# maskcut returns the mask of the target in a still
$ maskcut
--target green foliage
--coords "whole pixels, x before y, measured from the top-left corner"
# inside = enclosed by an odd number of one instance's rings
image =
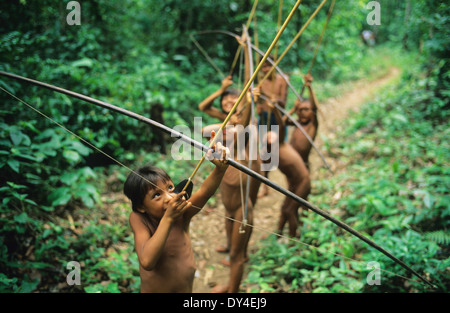
[[[439,98],[442,93],[437,88],[438,75],[423,76],[418,67],[410,67],[400,82],[385,89],[359,112],[351,115],[344,130],[328,143],[331,154],[346,162],[346,171],[330,179],[314,181],[314,194],[309,198],[310,202],[339,216],[342,221],[371,238],[432,282],[441,293],[449,290],[447,269],[450,264],[448,241],[449,216],[450,212],[449,200],[448,157],[450,150],[447,140],[449,109],[441,103],[448,103],[448,98]],[[255,291],[322,292],[404,292],[433,291],[408,273],[401,267],[374,250],[370,250],[356,238],[350,236],[311,212],[304,217],[299,242],[287,244],[273,238],[266,240],[253,259],[247,283]],[[364,281],[368,273],[363,262],[359,264],[345,258],[381,262],[381,285],[369,285]],[[312,249],[304,244],[318,247]]]
[[[417,63],[395,46],[400,43],[410,50],[419,49],[426,72],[424,78],[412,72],[405,78],[402,91],[411,97],[397,97],[394,90],[374,110],[351,120],[346,135],[359,134],[352,144],[341,143],[340,153],[333,150],[335,143],[329,143],[330,149],[344,158],[380,156],[380,161],[354,165],[354,171],[370,170],[356,179],[347,177],[351,191],[344,192],[347,198],[337,203],[322,202],[324,209],[336,205],[346,211],[349,221],[374,236],[382,236],[380,228],[395,232],[410,230],[429,238],[429,258],[442,251],[442,245],[448,244],[445,222],[448,218],[448,172],[445,161],[449,151],[444,139],[449,130],[442,124],[448,117],[448,82],[447,35],[448,5],[434,1],[412,1],[410,17],[403,28],[402,12],[407,8],[402,1],[382,2],[383,16],[390,18],[378,30],[378,39],[395,45],[372,48],[365,47],[358,36],[365,27],[365,0],[338,1],[312,72],[315,78],[323,81],[318,90],[319,97],[336,96],[336,84],[360,78],[372,79],[384,73],[394,62]],[[157,120],[169,126],[185,125],[192,129],[194,116],[202,116],[207,123],[213,121],[197,110],[198,103],[219,86],[221,79],[187,37],[191,33],[207,29],[222,29],[240,32],[254,1],[151,1],[137,0],[115,1],[96,0],[82,3],[82,26],[68,26],[65,20],[67,12],[64,1],[48,0],[44,4],[38,1],[4,1],[0,3],[0,70],[40,80],[103,100]],[[99,292],[129,292],[139,290],[138,266],[126,218],[129,210],[108,197],[110,191],[120,192],[128,170],[111,166],[111,162],[23,104],[2,93],[0,104],[0,255],[0,292],[63,291]],[[151,163],[166,169],[175,180],[183,179],[192,168],[191,162],[177,161],[161,154],[159,139],[170,144],[172,140],[137,121],[68,97],[1,77],[0,85],[67,128],[130,167]],[[325,260],[316,252],[297,253],[298,249],[276,244],[267,245],[271,257],[256,256],[262,271],[252,271],[249,280],[265,290],[361,291],[358,267],[334,257]],[[307,70],[326,16],[327,3],[280,65],[289,73],[295,86],[302,86],[302,73]],[[256,11],[258,30],[252,25],[250,31],[253,39],[258,33],[261,50],[266,49],[275,36],[278,7],[273,1],[261,0]],[[221,69],[227,73],[237,47],[236,39],[219,35],[204,35],[196,37]],[[339,243],[347,257],[353,257],[360,248],[358,242],[346,241],[322,228],[317,235],[313,230],[319,221],[310,217],[305,222],[304,241],[340,252],[337,246],[324,244],[324,239]],[[304,1],[281,39],[279,49],[283,50],[318,5],[313,1]],[[66,265],[71,260],[80,261],[84,284],[80,287],[65,285]],[[445,267],[445,260],[436,265],[431,260],[424,270],[438,278]],[[284,19],[296,0],[286,0],[282,9]],[[406,148],[409,159],[400,153],[393,142],[401,142]],[[316,184],[324,193],[334,185],[330,181]],[[392,207],[401,203],[402,215],[398,215]],[[381,226],[374,222],[373,216],[385,218]],[[382,142],[389,132],[395,133],[394,139]],[[395,62],[383,56],[396,53]],[[371,133],[367,131],[377,127],[382,131]],[[378,185],[379,193],[372,189],[371,185]],[[432,133],[429,141],[420,139]],[[411,240],[420,241],[411,233]]]
[[[432,231],[425,234],[425,237],[430,240],[435,242],[440,245],[444,245],[448,246],[450,243],[450,234],[445,230],[439,230],[435,231]]]

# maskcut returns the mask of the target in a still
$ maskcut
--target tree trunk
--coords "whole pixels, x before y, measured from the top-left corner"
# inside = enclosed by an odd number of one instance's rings
[[[411,0],[406,0],[405,12],[404,21],[404,35],[402,40],[404,49],[408,49],[408,32],[409,26],[408,28],[410,18],[411,8]]]

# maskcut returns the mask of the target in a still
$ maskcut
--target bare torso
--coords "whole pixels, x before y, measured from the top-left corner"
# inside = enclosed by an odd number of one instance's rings
[[[279,150],[279,170],[286,175],[289,184],[295,185],[300,183],[305,177],[309,176],[309,173],[304,162],[303,163],[298,154],[294,149],[289,143],[281,143]]]
[[[173,292],[188,293],[192,292],[194,276],[196,269],[194,257],[191,242],[189,235],[188,223],[181,218],[173,225],[167,240],[164,249],[156,267],[150,271],[145,270],[141,265],[139,268],[141,279],[141,292],[145,293],[168,292]],[[149,228],[151,235],[155,232],[156,227],[149,223],[145,223]]]
[[[262,83],[261,88],[262,93],[263,93],[270,98],[276,98],[280,101],[279,104],[283,107],[285,107],[286,103],[287,91],[287,84],[283,78],[278,74],[276,74],[275,78],[273,81],[269,79],[267,79]]]
[[[295,127],[291,137],[290,143],[295,150],[299,153],[303,160],[305,164],[308,164],[309,154],[311,150],[312,146],[310,142],[299,128]],[[314,140],[317,132],[317,129],[313,122],[310,122],[306,125],[302,125],[303,128],[313,141]]]
[[[241,180],[242,182],[242,190],[245,198],[245,194],[247,186],[247,179],[248,175],[243,173],[239,170],[235,168],[230,166],[227,170],[220,186],[220,190],[222,198],[223,203],[225,207],[228,212],[234,212],[242,207],[241,188]],[[251,201],[251,205],[255,205],[258,193],[260,182],[254,178],[250,178],[250,186],[249,197]],[[253,170],[259,173],[260,171],[260,160],[252,160],[252,170]],[[248,161],[242,161],[241,164],[248,167]]]

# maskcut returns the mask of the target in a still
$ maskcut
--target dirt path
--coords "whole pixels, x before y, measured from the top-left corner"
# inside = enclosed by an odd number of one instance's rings
[[[224,208],[218,196],[217,207],[212,211],[206,208],[191,221],[191,237],[198,268],[194,282],[194,293],[209,293],[214,285],[228,283],[229,268],[220,263],[228,255],[215,252],[217,246],[226,242],[224,216]],[[391,82],[400,75],[400,70],[392,67],[387,74],[371,82],[363,80],[356,82],[351,91],[335,98],[330,98],[320,104],[319,125],[319,133],[316,139],[315,144],[325,156],[332,169],[336,170],[344,166],[337,160],[328,158],[323,149],[323,138],[332,139],[342,126],[341,125],[350,110],[358,110],[361,105],[369,100],[377,90]],[[279,215],[279,209],[284,198],[282,194],[271,190],[268,196],[259,199],[254,211],[254,224],[260,228],[267,230],[267,232],[256,229],[253,231],[249,246],[249,255],[257,250],[258,242],[271,231],[275,230]],[[321,178],[318,169],[324,166],[318,154],[313,149],[310,156],[312,180]],[[285,178],[278,169],[269,173],[269,179],[286,188]],[[322,175],[332,175],[327,172],[321,171]],[[244,276],[248,273],[246,269]]]

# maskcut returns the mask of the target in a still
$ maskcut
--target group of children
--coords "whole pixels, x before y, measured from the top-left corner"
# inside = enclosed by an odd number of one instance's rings
[[[247,249],[252,230],[254,211],[261,183],[227,164],[230,157],[257,172],[263,174],[261,165],[268,160],[263,160],[258,156],[250,161],[252,139],[264,144],[265,149],[277,148],[279,159],[278,169],[286,176],[289,190],[304,199],[309,195],[311,187],[308,166],[308,160],[311,144],[298,128],[293,131],[290,141],[286,141],[288,120],[276,107],[275,103],[284,108],[287,100],[287,84],[280,74],[270,76],[260,87],[247,94],[240,103],[229,121],[228,127],[224,128],[216,145],[214,157],[208,152],[210,160],[216,166],[197,191],[190,196],[184,191],[177,194],[172,179],[161,169],[150,166],[145,166],[130,174],[124,185],[124,193],[132,201],[132,210],[129,221],[134,234],[136,251],[139,261],[139,268],[141,280],[141,292],[192,292],[195,269],[195,262],[189,234],[189,224],[193,216],[198,213],[212,195],[219,189],[227,218],[225,224],[227,243],[223,246],[219,246],[216,251],[229,253],[230,276],[227,284],[215,286],[212,292],[238,292],[244,270],[244,262],[248,260]],[[223,80],[220,88],[200,103],[199,109],[223,123],[240,95],[240,91],[230,88],[233,83],[230,75]],[[314,139],[318,128],[317,115],[317,102],[311,86],[312,79],[311,75],[305,75],[305,85],[309,91],[310,99],[303,101],[296,100],[294,107],[299,122],[310,137]],[[300,203],[286,196],[281,208],[277,231],[281,234],[287,222],[291,238],[298,236]],[[254,136],[241,136],[244,127],[250,126],[253,131],[257,132],[257,125],[265,124],[269,126],[267,132]],[[248,64],[249,60],[248,49],[244,49],[245,53],[245,82],[249,80]],[[219,128],[221,123],[203,128],[203,134],[209,134]],[[253,119],[251,113],[252,101],[256,103],[256,109],[259,119]],[[263,76],[272,67],[268,61],[261,69]],[[220,109],[214,107],[213,102],[220,97]],[[239,145],[237,138],[245,138],[245,145]],[[248,198],[242,199],[243,191],[248,189]],[[271,131],[273,125],[278,125],[279,132]],[[268,192],[264,190],[258,197],[264,196]]]

